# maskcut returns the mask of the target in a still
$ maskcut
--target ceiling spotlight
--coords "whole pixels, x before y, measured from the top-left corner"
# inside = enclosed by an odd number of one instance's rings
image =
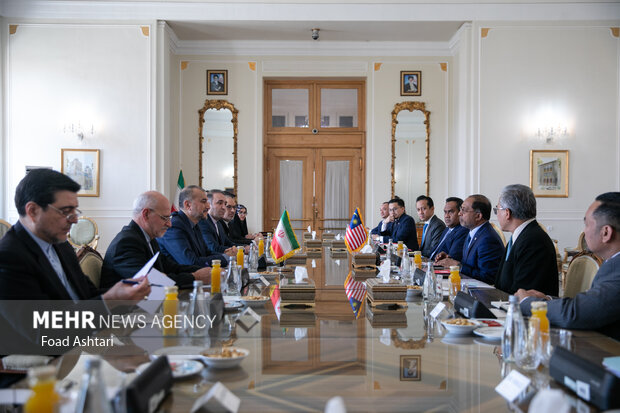
[[[312,31],[312,35],[311,35],[313,40],[318,40],[319,38],[319,33],[320,29],[318,28],[313,28]]]

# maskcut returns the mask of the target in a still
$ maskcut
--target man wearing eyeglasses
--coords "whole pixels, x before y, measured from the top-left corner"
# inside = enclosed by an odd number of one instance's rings
[[[167,198],[159,192],[149,191],[142,194],[134,201],[132,221],[117,234],[106,251],[102,270],[101,281],[102,289],[110,286],[122,279],[132,278],[160,249],[156,238],[162,237],[171,226],[170,204]],[[160,254],[153,267],[166,275],[176,282],[182,288],[191,287],[194,280],[200,280],[206,284],[210,284],[210,269],[195,265],[179,265],[170,257]]]
[[[210,207],[207,217],[199,222],[199,226],[201,230],[203,238],[209,250],[225,254],[233,257],[237,252],[236,248],[226,234],[224,229],[222,220],[224,219],[226,212],[226,196],[224,191],[214,189],[209,191],[208,196]]]

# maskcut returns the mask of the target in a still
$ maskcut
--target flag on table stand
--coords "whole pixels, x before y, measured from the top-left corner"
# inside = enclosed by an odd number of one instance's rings
[[[352,308],[356,319],[358,318],[364,305],[365,300],[366,296],[366,285],[364,282],[356,281],[353,278],[350,271],[344,283],[345,293],[350,302]]]
[[[177,205],[179,201],[179,196],[181,191],[185,186],[182,170],[180,170],[179,176],[178,178],[176,190],[175,197],[173,200],[171,208],[171,212],[177,211],[179,210],[181,206]]]
[[[282,215],[274,234],[270,247],[271,254],[275,262],[279,263],[292,256],[300,247],[290,222],[288,212],[285,210]]]
[[[368,233],[364,224],[358,207],[354,212],[350,222],[346,229],[345,236],[345,243],[349,252],[351,253],[359,251],[364,245],[368,237]]]
[[[277,316],[278,320],[280,320],[281,313],[281,309],[280,307],[281,301],[279,287],[278,285],[274,285],[270,287],[270,296],[276,316]]]

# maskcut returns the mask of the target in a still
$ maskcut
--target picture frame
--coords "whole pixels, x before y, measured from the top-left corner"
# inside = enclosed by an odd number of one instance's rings
[[[569,150],[530,150],[530,187],[536,197],[546,197],[567,198],[569,194]]]
[[[400,96],[421,96],[422,86],[421,71],[400,71]]]
[[[65,174],[82,186],[77,196],[90,197],[100,197],[100,149],[61,149],[61,173]]]
[[[207,70],[206,74],[207,88],[207,95],[228,95],[228,70]]]
[[[421,355],[400,355],[400,381],[421,381]]]

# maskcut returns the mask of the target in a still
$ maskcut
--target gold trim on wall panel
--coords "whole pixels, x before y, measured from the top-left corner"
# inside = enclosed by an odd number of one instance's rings
[[[383,64],[379,62],[375,62],[377,63],[374,63],[374,69],[375,71],[379,71],[382,65]]]
[[[141,29],[144,36],[149,37],[149,30],[150,30],[149,26],[141,26]]]
[[[188,66],[189,61],[181,61],[180,65],[181,69],[181,70],[185,70]]]
[[[445,72],[447,71],[447,63],[439,63],[441,70]]]
[[[612,27],[611,30],[612,36],[616,37],[616,38],[620,37],[620,27]]]
[[[14,25],[9,25],[9,34],[12,35],[16,33],[18,26],[19,25],[12,24]]]
[[[481,38],[486,38],[490,29],[491,28],[481,28]]]
[[[249,68],[252,71],[256,71],[256,62],[248,62]]]

